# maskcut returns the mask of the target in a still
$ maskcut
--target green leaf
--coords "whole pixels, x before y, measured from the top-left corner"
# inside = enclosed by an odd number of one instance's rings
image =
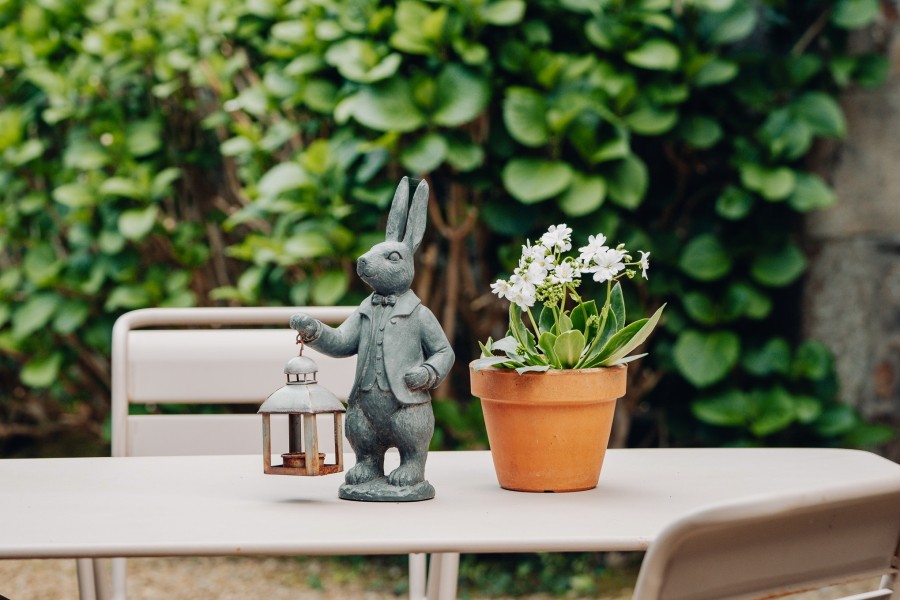
[[[712,44],[719,45],[733,44],[749,36],[756,27],[758,17],[755,4],[751,2],[736,2],[731,8],[726,11],[704,14],[701,23],[701,29]]]
[[[559,199],[559,206],[566,215],[572,217],[584,216],[593,212],[601,206],[605,198],[606,192],[606,181],[600,176],[587,176],[574,172],[572,182],[568,189]]]
[[[625,123],[636,133],[641,135],[656,136],[670,130],[678,121],[678,113],[674,110],[661,110],[654,106],[644,106],[624,117]]]
[[[332,244],[322,232],[308,230],[294,233],[284,242],[283,250],[287,258],[292,259],[290,261],[307,259],[333,255],[335,250]],[[328,306],[331,303],[321,303]]]
[[[681,136],[687,143],[696,148],[705,149],[712,147],[722,138],[723,132],[718,122],[710,118],[694,116],[685,118],[680,122],[678,130]]]
[[[739,74],[739,68],[736,63],[729,61],[715,58],[705,63],[697,72],[694,76],[694,84],[698,87],[707,87],[724,84],[734,79]]]
[[[541,333],[546,332],[555,332],[555,328],[556,320],[554,310],[548,305],[544,305],[541,310],[538,321],[539,330]]]
[[[621,135],[606,141],[600,144],[595,152],[591,155],[590,160],[595,164],[608,161],[626,158],[630,155],[631,150],[627,132],[621,132]]]
[[[880,10],[880,3],[876,0],[837,0],[834,6],[831,16],[832,22],[839,27],[846,29],[858,29],[870,24],[877,18]]]
[[[543,95],[529,88],[513,86],[507,89],[503,104],[503,117],[506,127],[513,139],[527,146],[536,147],[545,144],[549,137],[546,119],[547,106]]]
[[[675,71],[680,63],[681,55],[679,48],[671,42],[658,38],[654,38],[644,42],[641,46],[624,54],[625,60],[631,64],[643,68],[652,70]]]
[[[749,284],[737,282],[730,285],[726,293],[724,312],[727,318],[734,319],[743,316],[757,320],[766,318],[770,314],[772,307],[772,301],[770,297]]]
[[[383,57],[372,41],[355,38],[347,38],[329,47],[324,56],[326,62],[337,68],[339,73],[346,79],[362,83],[371,83],[392,77],[396,72],[402,61],[401,56],[394,52]]]
[[[584,335],[581,331],[574,329],[560,334],[557,338],[554,344],[554,353],[559,360],[563,368],[572,368],[578,362],[585,347],[586,341]]]
[[[711,425],[722,426],[742,426],[749,420],[752,408],[748,397],[737,389],[731,389],[719,395],[703,398],[693,402],[691,408],[694,415],[700,421]]]
[[[805,271],[807,264],[806,257],[797,245],[790,243],[775,250],[766,251],[757,255],[751,266],[751,274],[756,281],[764,285],[774,287],[783,287],[793,282]]]
[[[599,365],[604,366],[611,366],[619,363],[636,348],[646,341],[656,326],[666,305],[664,304],[648,319],[641,319],[623,328],[610,338],[600,356]]]
[[[679,261],[680,268],[690,276],[701,281],[711,281],[719,279],[727,274],[731,269],[732,261],[727,251],[716,236],[709,234],[703,234],[692,239],[684,249]]]
[[[499,0],[479,7],[479,16],[485,22],[493,25],[504,26],[513,25],[522,21],[526,8],[526,2],[523,0]]]
[[[41,293],[31,297],[14,310],[12,317],[12,334],[15,339],[21,340],[47,325],[60,304],[60,298],[54,293]]]
[[[821,414],[823,409],[821,400],[811,396],[794,396],[794,407],[797,419],[800,423],[808,424],[814,422]]]
[[[527,365],[529,366],[518,367],[514,370],[520,375],[530,372],[544,372],[550,369],[550,365]]]
[[[806,212],[833,205],[836,201],[836,197],[832,189],[818,176],[810,173],[797,173],[797,179],[794,191],[788,201],[792,208],[800,212]]]
[[[573,327],[583,332],[587,340],[592,340],[597,333],[599,326],[596,324],[589,324],[589,318],[598,316],[598,310],[594,299],[587,302],[581,303],[574,307],[571,313],[571,319]]]
[[[275,166],[265,173],[260,180],[257,187],[260,197],[265,198],[274,198],[285,192],[307,186],[313,183],[309,176],[300,164],[293,162],[284,162]]]
[[[114,312],[120,309],[134,309],[148,306],[151,302],[151,297],[147,289],[140,285],[136,284],[132,285],[119,285],[112,290],[104,304],[104,310],[108,312]]]
[[[764,377],[774,374],[785,374],[789,372],[791,365],[791,355],[789,343],[784,338],[772,338],[761,347],[745,351],[742,361],[742,365],[747,372],[758,377]]]
[[[393,78],[385,82],[366,87],[353,98],[352,104],[350,108],[352,117],[363,125],[379,131],[409,132],[418,128],[424,124],[424,115],[414,101],[412,90],[407,80],[400,78]]]
[[[718,310],[715,305],[709,297],[701,292],[697,291],[692,291],[683,295],[681,299],[686,313],[695,321],[704,325],[714,325],[718,323],[720,319],[720,315]]]
[[[626,313],[622,288],[620,282],[616,282],[610,290],[610,309],[612,313],[616,318],[616,331],[617,331],[624,327],[626,320]]]
[[[587,352],[580,362],[577,368],[590,368],[598,365],[599,361],[605,356],[604,352],[608,343],[611,339],[621,328],[616,319],[615,315],[612,311],[608,311],[606,319],[601,330],[590,340],[590,344]]]
[[[65,335],[73,333],[84,324],[90,314],[90,310],[88,304],[84,302],[75,300],[68,300],[63,302],[57,311],[53,323],[53,330],[60,334]]]
[[[160,149],[162,145],[160,124],[154,121],[138,121],[128,126],[126,133],[126,145],[129,151],[136,157],[142,157],[153,153]]]
[[[538,341],[538,345],[544,353],[547,359],[554,368],[563,368],[563,365],[555,350],[555,345],[558,337],[550,331],[546,331],[541,334]]]
[[[834,406],[823,412],[819,418],[814,423],[817,433],[825,437],[835,437],[847,432],[857,425],[860,421],[858,416],[852,407],[845,405]]]
[[[814,133],[823,136],[844,137],[846,133],[846,124],[842,110],[835,98],[825,92],[808,92],[795,99],[790,106],[792,112],[810,127]]]
[[[141,240],[149,234],[156,222],[158,214],[158,207],[154,204],[141,209],[135,209],[127,210],[120,214],[118,221],[118,230],[124,238],[134,241]]]
[[[781,200],[786,198],[794,191],[796,184],[796,175],[794,171],[786,167],[766,168],[754,163],[746,163],[740,167],[740,173],[742,184],[747,188],[759,193],[768,200]]]
[[[20,379],[22,383],[30,387],[39,389],[48,387],[59,379],[59,373],[62,362],[62,353],[58,352],[54,352],[48,355],[38,356],[28,361],[23,367],[20,373]]]
[[[679,373],[693,385],[698,388],[708,387],[723,379],[731,370],[737,362],[740,352],[740,341],[737,335],[729,331],[718,331],[707,333],[694,330],[687,330],[680,333],[673,349],[673,357]]]
[[[742,219],[750,213],[754,204],[754,196],[742,189],[735,186],[728,186],[718,198],[716,202],[716,212],[724,218],[734,221]]]
[[[615,164],[607,177],[607,189],[613,202],[627,209],[637,208],[642,202],[649,183],[649,177],[647,167],[640,158],[632,154]]]
[[[832,354],[829,349],[822,343],[812,340],[806,340],[797,349],[791,369],[793,376],[816,381],[824,380],[831,373],[833,366]]]
[[[473,120],[486,108],[491,92],[490,85],[485,77],[456,64],[448,64],[437,77],[437,105],[431,115],[431,120],[436,124],[451,127],[457,127]]]
[[[330,270],[315,278],[312,284],[311,293],[311,297],[314,304],[322,306],[326,306],[335,305],[347,292],[349,285],[349,277],[345,270]]]
[[[509,161],[503,169],[502,177],[506,190],[523,204],[531,204],[545,200],[562,192],[570,185],[573,175],[572,169],[567,163],[560,161],[547,161],[535,159],[516,158]]]
[[[452,139],[448,141],[448,148],[446,160],[451,166],[460,171],[465,172],[470,171],[479,167],[484,163],[485,154],[483,146],[469,143],[462,143]]]
[[[859,448],[870,448],[890,442],[898,436],[897,430],[893,427],[886,425],[875,424],[860,422],[847,432],[844,437],[844,443],[850,447]]]
[[[536,354],[536,349],[533,337],[526,327],[522,319],[522,310],[516,303],[510,303],[509,316],[510,329],[513,336],[519,344],[529,356]]]
[[[52,196],[55,201],[71,208],[81,208],[90,207],[96,204],[96,197],[88,187],[80,183],[69,183],[55,188],[52,193]]]
[[[429,133],[417,139],[401,153],[400,158],[401,164],[412,174],[427,174],[436,169],[443,163],[447,156],[449,146],[443,136],[437,133]]]
[[[113,196],[118,196],[136,199],[142,199],[147,197],[148,190],[144,189],[135,181],[122,177],[112,177],[105,180],[100,186],[98,190],[102,195]]]
[[[751,432],[758,437],[764,437],[780,431],[789,426],[796,418],[792,396],[782,388],[778,387],[761,394],[757,398],[756,414],[750,425]]]
[[[49,244],[43,243],[35,246],[27,251],[22,262],[23,271],[29,282],[41,287],[51,284],[56,278],[64,266],[65,262]]]

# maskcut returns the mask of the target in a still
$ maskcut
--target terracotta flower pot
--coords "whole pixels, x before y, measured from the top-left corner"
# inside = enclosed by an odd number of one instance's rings
[[[500,487],[511,490],[535,492],[562,492],[592,489],[597,485],[610,434],[617,399],[625,395],[627,366],[620,365],[615,367],[578,370],[551,370],[546,372],[518,374],[512,369],[487,368],[476,372],[470,365],[472,394],[481,398],[491,452]]]

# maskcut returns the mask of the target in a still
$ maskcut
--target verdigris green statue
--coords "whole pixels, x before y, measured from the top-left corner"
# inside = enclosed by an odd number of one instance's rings
[[[370,501],[415,501],[433,498],[436,490],[424,477],[428,448],[435,426],[429,390],[434,388],[445,378],[454,362],[454,353],[437,319],[410,289],[414,274],[414,254],[422,239],[426,228],[429,188],[424,180],[418,183],[410,205],[410,180],[404,176],[394,195],[387,223],[386,239],[358,258],[357,273],[374,291],[344,323],[335,329],[303,313],[292,315],[290,322],[303,341],[324,354],[339,357],[358,355],[356,373],[346,412],[346,436],[356,455],[356,464],[346,474],[338,495],[344,499]],[[401,465],[385,477],[384,468],[385,451],[392,447],[399,449]]]

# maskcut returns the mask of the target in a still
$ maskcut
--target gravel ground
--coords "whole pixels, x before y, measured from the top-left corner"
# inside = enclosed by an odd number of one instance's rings
[[[129,600],[283,600],[330,600],[335,599],[386,600],[406,597],[406,570],[398,566],[387,567],[387,571],[375,574],[350,568],[328,560],[269,558],[190,558],[171,559],[151,558],[128,560],[128,582]],[[11,600],[78,600],[74,560],[0,560],[0,594]],[[630,596],[630,588],[617,595],[601,596],[605,600],[627,600]],[[529,600],[552,600],[552,595],[530,595],[518,598]],[[467,596],[461,593],[459,597],[482,598],[486,596]]]
[[[388,567],[387,572],[374,574],[336,565],[334,561],[309,558],[301,560],[278,558],[170,558],[130,559],[128,565],[129,600],[289,600],[314,600],[349,599],[372,600],[405,598],[405,570],[398,566]],[[78,600],[74,560],[0,560],[0,594],[11,600]],[[789,597],[797,600],[819,600],[874,589],[878,581],[857,585],[840,586],[821,592],[794,595]],[[622,589],[612,595],[597,596],[598,600],[629,600],[632,589]],[[551,600],[554,596],[542,595],[519,596],[523,600]],[[483,596],[461,594],[461,598],[487,598]]]

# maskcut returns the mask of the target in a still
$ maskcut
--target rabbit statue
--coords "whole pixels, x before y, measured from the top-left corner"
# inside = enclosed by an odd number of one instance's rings
[[[370,501],[414,501],[434,498],[435,490],[424,477],[427,450],[435,427],[429,392],[443,380],[453,365],[454,353],[437,319],[410,288],[414,274],[414,254],[423,237],[426,225],[429,188],[425,180],[418,183],[410,206],[410,182],[405,176],[396,190],[388,216],[385,241],[377,244],[357,260],[357,274],[374,291],[338,328],[333,328],[303,313],[293,314],[289,323],[303,341],[324,354],[337,357],[358,355],[354,383],[348,400],[345,435],[356,455],[356,463],[346,474],[338,495],[344,499]],[[385,477],[384,456],[389,447],[397,447],[401,465]]]

